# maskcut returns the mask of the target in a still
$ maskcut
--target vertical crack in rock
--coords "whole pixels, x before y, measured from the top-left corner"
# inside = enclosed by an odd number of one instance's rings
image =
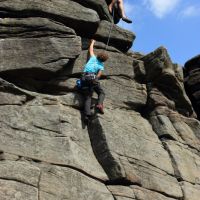
[[[124,175],[120,172],[125,170],[122,170],[122,166],[120,166],[115,160],[110,152],[110,151],[107,145],[106,138],[106,137],[103,132],[102,126],[98,118],[94,119],[93,119],[88,126],[88,131],[90,138],[93,150],[96,157],[99,162],[108,176],[110,180],[114,181],[116,183],[122,183],[124,182],[123,178],[120,180],[116,180],[120,177],[124,177]]]
[[[168,153],[171,160],[172,164],[175,174],[175,176],[178,182],[179,182],[183,181],[181,177],[180,173],[177,167],[177,163],[170,151],[166,143],[164,142],[168,140],[166,139],[161,139],[162,142],[165,149]]]

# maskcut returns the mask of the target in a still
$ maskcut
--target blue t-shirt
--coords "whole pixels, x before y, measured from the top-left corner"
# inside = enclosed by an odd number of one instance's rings
[[[99,61],[101,60],[98,60],[96,56],[91,56],[89,60],[84,67],[84,72],[93,73],[98,73],[99,70],[104,70],[104,66],[103,62]]]

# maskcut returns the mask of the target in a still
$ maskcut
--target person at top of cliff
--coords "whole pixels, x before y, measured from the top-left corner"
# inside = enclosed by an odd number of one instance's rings
[[[106,1],[108,5],[109,12],[112,14],[114,9],[118,8],[117,9],[117,13],[121,19],[127,23],[132,23],[132,20],[128,19],[125,13],[124,4],[123,0],[106,0]]]
[[[88,120],[91,116],[91,103],[93,92],[94,91],[97,93],[98,97],[98,102],[96,106],[96,110],[101,114],[104,114],[103,106],[103,102],[105,97],[105,94],[99,83],[99,79],[101,76],[104,69],[104,62],[108,59],[108,55],[103,52],[97,53],[95,56],[94,51],[94,46],[95,40],[91,40],[90,46],[89,47],[89,51],[90,57],[88,61],[84,66],[83,75],[81,79],[81,89],[82,89],[85,96],[84,109],[85,120]]]

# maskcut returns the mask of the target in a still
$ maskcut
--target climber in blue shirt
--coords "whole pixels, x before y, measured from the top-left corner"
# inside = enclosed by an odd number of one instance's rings
[[[103,102],[105,97],[105,94],[103,90],[100,85],[99,81],[98,81],[102,74],[102,72],[104,69],[104,62],[108,59],[108,55],[107,54],[103,52],[97,53],[97,55],[94,54],[94,46],[95,40],[91,40],[90,47],[89,45],[89,50],[90,58],[84,67],[83,74],[83,76],[81,80],[83,86],[82,87],[84,91],[85,97],[84,109],[85,119],[88,120],[91,116],[91,101],[93,93],[94,90],[98,95],[98,102],[96,106],[97,111],[101,114],[104,114],[103,106]]]
[[[98,59],[95,55],[91,55],[90,59],[89,60],[85,66],[84,67],[84,72],[89,73],[96,73],[96,75],[99,71],[103,71],[104,70],[104,66],[103,62]]]

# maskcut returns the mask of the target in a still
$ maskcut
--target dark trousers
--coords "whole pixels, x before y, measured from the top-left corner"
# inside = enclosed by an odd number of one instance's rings
[[[85,89],[84,93],[85,97],[84,108],[84,114],[87,115],[91,115],[91,105],[92,97],[94,90],[97,93],[98,97],[98,104],[103,104],[104,98],[105,98],[105,94],[102,88],[101,87],[99,82],[95,83],[93,83],[89,85],[87,89]]]

